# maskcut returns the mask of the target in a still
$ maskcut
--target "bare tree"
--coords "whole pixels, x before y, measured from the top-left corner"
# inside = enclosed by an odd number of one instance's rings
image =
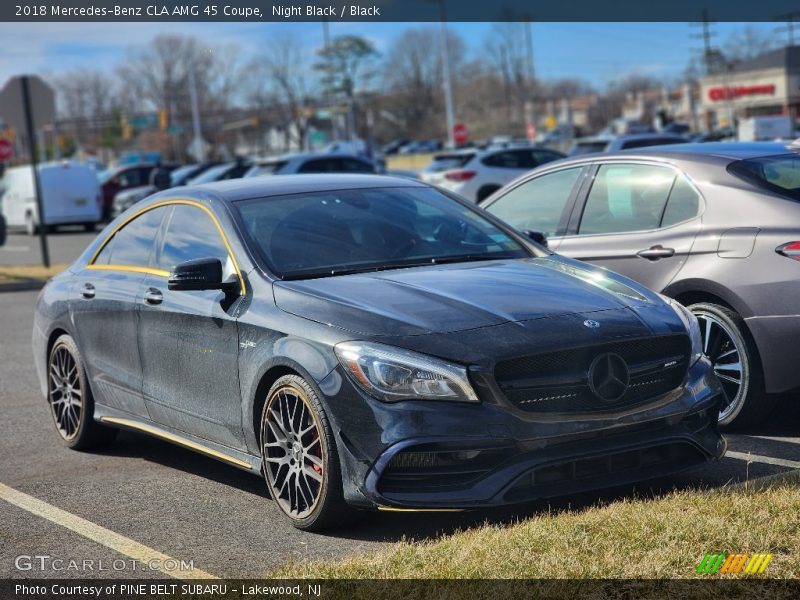
[[[224,112],[233,105],[238,72],[237,65],[237,53],[234,47],[210,48],[196,38],[176,35],[159,35],[145,46],[129,50],[127,59],[120,67],[118,73],[131,98],[137,99],[136,106],[142,111],[167,110],[169,124],[179,126],[186,133],[173,137],[176,143],[186,141],[191,120],[189,87],[192,73],[197,87],[199,109],[203,121],[204,135],[212,137],[224,124]],[[175,150],[179,155],[183,150]]]
[[[780,40],[774,36],[748,25],[732,33],[723,45],[722,52],[728,63],[749,59],[776,48],[780,45]]]
[[[393,96],[386,108],[407,125],[408,131],[403,134],[418,137],[430,137],[432,131],[439,135],[446,135],[443,112],[443,80],[438,27],[420,27],[406,30],[392,42],[383,66],[383,78],[387,88]],[[459,78],[465,52],[465,45],[462,38],[455,32],[448,30],[448,56],[450,67],[455,79]]]
[[[250,74],[247,100],[264,111],[269,109],[278,127],[284,131],[286,148],[294,146],[302,148],[307,148],[308,117],[307,110],[310,103],[307,75],[308,66],[303,47],[295,36],[281,35],[272,38],[252,62],[247,70]]]

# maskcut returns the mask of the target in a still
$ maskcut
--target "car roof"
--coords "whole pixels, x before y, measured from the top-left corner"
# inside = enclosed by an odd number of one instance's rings
[[[200,199],[210,196],[228,202],[282,195],[353,189],[360,189],[394,187],[428,187],[422,182],[399,177],[355,174],[311,174],[307,175],[279,175],[268,177],[234,179],[192,186],[173,188],[155,196],[160,198],[188,196]]]
[[[259,165],[271,164],[279,162],[283,162],[291,160],[302,159],[333,158],[353,158],[361,160],[365,160],[365,158],[354,153],[335,151],[337,152],[296,152],[273,156],[254,159],[254,164]]]
[[[785,144],[764,142],[712,142],[710,143],[686,143],[648,146],[639,148],[601,153],[584,154],[551,162],[537,168],[537,172],[555,167],[610,161],[617,161],[621,159],[654,159],[671,162],[707,163],[725,165],[738,160],[786,154],[793,152]]]

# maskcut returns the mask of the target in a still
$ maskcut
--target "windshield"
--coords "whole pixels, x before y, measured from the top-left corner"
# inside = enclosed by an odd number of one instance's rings
[[[434,157],[427,167],[425,167],[424,171],[430,173],[437,173],[447,170],[460,168],[467,164],[472,159],[474,155],[473,153],[460,153],[458,154],[454,154],[438,155]]]
[[[784,155],[760,157],[733,162],[728,167],[729,172],[752,183],[758,187],[777,193],[785,197],[800,202],[800,156],[793,154]]]
[[[230,164],[224,164],[209,169],[198,176],[189,180],[188,184],[195,185],[217,181],[224,174],[234,165]]]
[[[397,187],[308,193],[243,201],[236,204],[250,237],[271,270],[285,279],[311,278],[375,270],[451,262],[527,257],[532,255],[511,237],[477,212],[431,188]]]

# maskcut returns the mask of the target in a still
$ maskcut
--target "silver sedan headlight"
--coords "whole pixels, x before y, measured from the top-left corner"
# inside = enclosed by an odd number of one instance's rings
[[[335,352],[344,369],[352,381],[365,392],[375,398],[387,402],[395,402],[405,400],[439,400],[473,402],[478,402],[478,398],[470,384],[465,367],[407,350],[370,342],[343,342],[335,346]]]
[[[670,305],[683,322],[691,341],[691,352],[690,365],[695,363],[703,353],[703,342],[699,324],[697,318],[684,306],[671,298],[661,295],[663,300]]]

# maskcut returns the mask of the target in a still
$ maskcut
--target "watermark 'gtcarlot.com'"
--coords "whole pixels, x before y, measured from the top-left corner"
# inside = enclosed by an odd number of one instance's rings
[[[131,558],[107,560],[101,559],[86,559],[64,558],[43,554],[35,555],[19,555],[14,558],[14,567],[20,571],[51,572],[88,572],[161,571],[190,572],[194,570],[194,560],[160,559],[140,560]]]

